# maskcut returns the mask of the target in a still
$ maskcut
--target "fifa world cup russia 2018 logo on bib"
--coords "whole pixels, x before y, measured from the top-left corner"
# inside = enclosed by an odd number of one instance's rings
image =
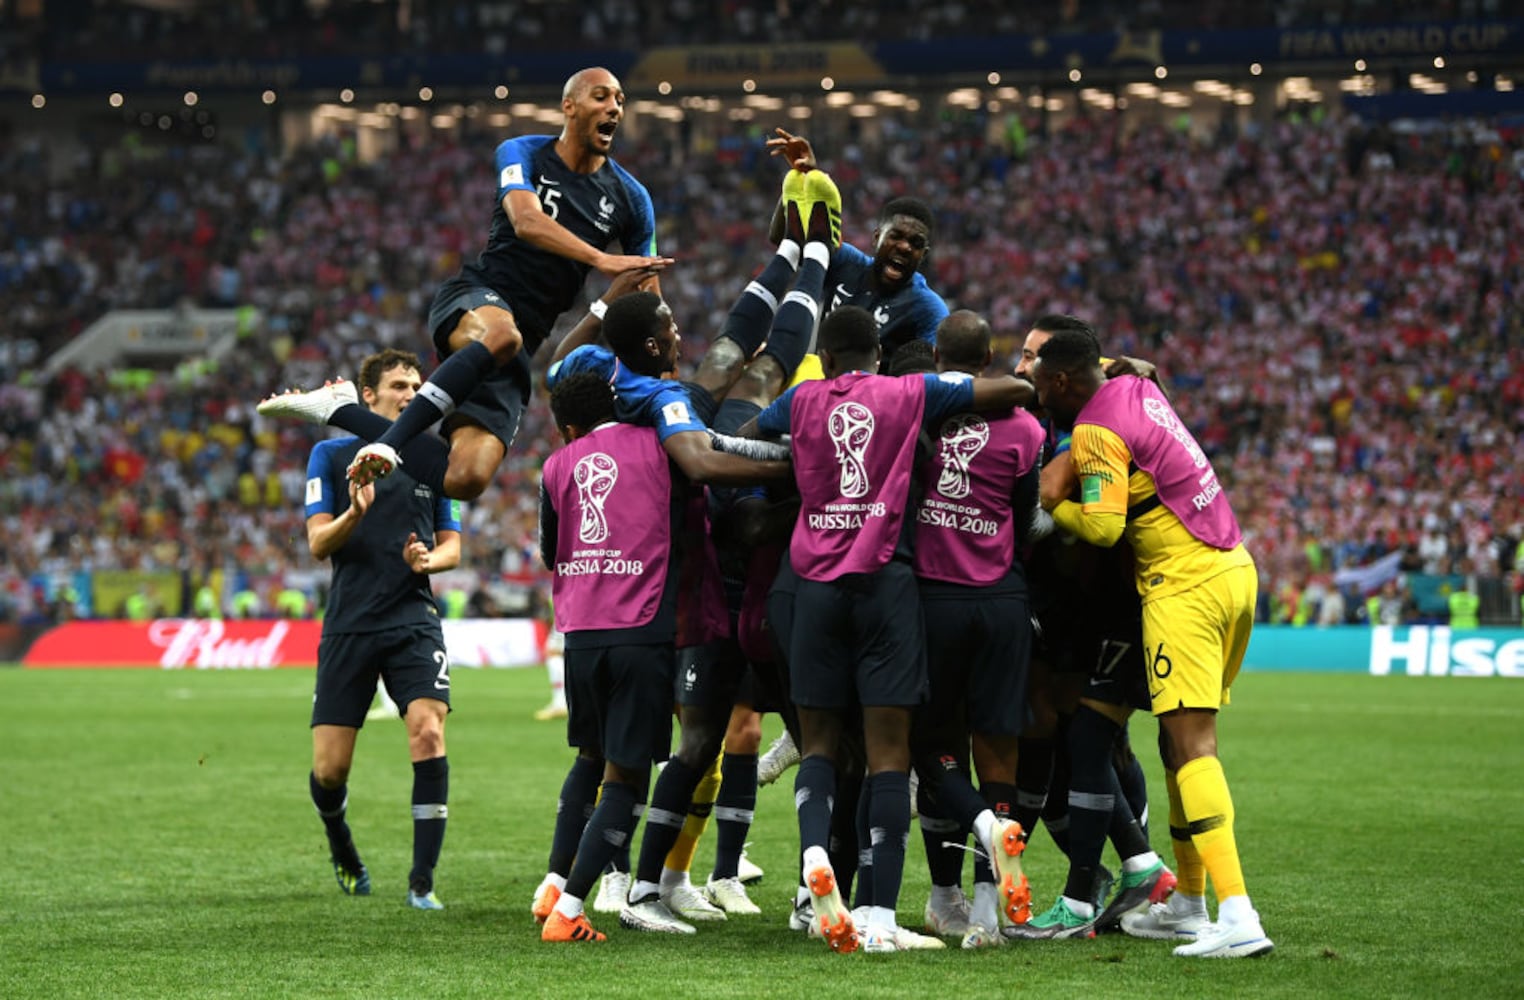
[[[940,440],[940,455],[943,465],[936,487],[939,494],[949,499],[963,499],[972,492],[969,470],[973,458],[988,444],[990,433],[988,424],[976,414],[964,414],[952,418],[943,424]]]
[[[840,468],[840,495],[844,498],[855,499],[866,495],[871,487],[865,463],[865,453],[874,431],[874,416],[868,408],[859,403],[849,401],[839,405],[829,413],[827,430],[835,448],[835,456]]]
[[[1186,449],[1194,466],[1202,469],[1209,463],[1199,444],[1180,422],[1167,403],[1161,400],[1145,397],[1143,404],[1144,411],[1150,420],[1165,430],[1181,445]]]
[[[578,536],[582,543],[590,545],[600,544],[608,538],[610,528],[603,508],[618,478],[618,467],[614,459],[605,453],[595,452],[584,457],[575,464],[573,474],[578,493],[580,512]]]

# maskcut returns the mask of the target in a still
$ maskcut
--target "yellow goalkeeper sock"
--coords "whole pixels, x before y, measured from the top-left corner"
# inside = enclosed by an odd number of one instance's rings
[[[1181,801],[1192,841],[1209,875],[1219,903],[1227,898],[1247,894],[1234,834],[1234,809],[1222,765],[1216,757],[1202,757],[1191,761],[1179,769],[1176,776]]]
[[[707,828],[714,803],[718,795],[721,778],[723,751],[718,754],[696,786],[683,827],[664,861],[664,868],[673,871],[690,871],[699,840]]]
[[[1169,809],[1169,829],[1176,863],[1178,883],[1176,891],[1191,897],[1204,897],[1206,887],[1206,870],[1190,834],[1175,771],[1165,770],[1165,779]]]

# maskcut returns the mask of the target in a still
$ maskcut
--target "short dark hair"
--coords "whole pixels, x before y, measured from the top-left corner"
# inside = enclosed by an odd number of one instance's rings
[[[1037,357],[1045,368],[1072,373],[1099,367],[1101,355],[1099,346],[1093,334],[1087,329],[1066,329],[1054,332],[1048,341],[1038,350]]]
[[[603,335],[615,355],[627,363],[642,361],[640,347],[646,339],[656,337],[663,326],[658,314],[664,301],[655,292],[641,291],[624,295],[616,299],[609,305],[603,320]]]
[[[882,206],[878,219],[878,225],[883,226],[896,216],[906,216],[918,220],[926,226],[929,239],[935,235],[935,221],[933,212],[927,203],[918,198],[907,196],[892,198]]]
[[[412,352],[391,348],[386,348],[363,359],[360,366],[358,387],[362,390],[366,389],[377,390],[384,373],[399,366],[406,367],[422,372],[422,367],[418,356]]]
[[[983,367],[989,357],[992,335],[988,322],[977,313],[970,310],[957,310],[942,320],[936,331],[936,350],[945,363],[962,367]]]
[[[818,347],[835,355],[855,358],[872,355],[879,344],[878,325],[872,314],[861,307],[845,305],[832,310],[821,323],[818,335]]]
[[[932,373],[936,371],[936,365],[933,346],[925,340],[918,338],[907,341],[896,348],[890,358],[885,374],[892,376],[900,376],[919,373]]]
[[[1087,322],[1073,315],[1058,313],[1050,313],[1039,316],[1032,325],[1033,329],[1039,330],[1052,334],[1068,331],[1085,333],[1095,342],[1099,352],[1099,340],[1093,327]]]
[[[613,420],[615,416],[615,399],[612,387],[605,377],[589,372],[584,372],[565,377],[558,382],[552,390],[550,398],[551,411],[558,428],[576,427],[585,431]]]

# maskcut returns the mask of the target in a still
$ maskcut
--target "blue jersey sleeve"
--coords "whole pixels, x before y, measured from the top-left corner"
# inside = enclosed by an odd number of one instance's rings
[[[436,497],[434,519],[434,529],[436,533],[440,531],[462,531],[462,502],[442,495]]]
[[[546,375],[547,386],[553,389],[562,378],[581,373],[592,373],[609,380],[613,378],[615,366],[614,356],[604,348],[592,344],[588,344],[577,348],[548,368]]]
[[[346,500],[343,506],[347,507],[347,479],[343,466],[334,460],[335,450],[338,442],[330,440],[317,443],[309,457],[305,493],[305,516],[309,518],[317,514],[324,513],[336,516],[340,511],[340,497]]]
[[[762,433],[772,436],[779,436],[789,433],[791,428],[791,411],[792,401],[799,386],[795,386],[788,389],[764,409],[757,417],[757,426]]]
[[[907,321],[916,332],[919,338],[929,343],[935,344],[937,328],[949,314],[949,309],[942,297],[925,284],[923,278],[917,289],[915,304]]]
[[[953,415],[970,410],[973,404],[973,379],[962,373],[951,372],[940,374],[923,374],[926,394],[924,420],[930,424],[938,423]]]
[[[504,141],[498,145],[495,155],[495,171],[497,179],[497,199],[499,203],[510,190],[534,190],[532,180],[532,156],[548,136],[522,136]]]
[[[707,432],[707,426],[694,411],[686,389],[679,383],[663,380],[650,379],[644,376],[634,376],[659,384],[655,391],[646,396],[643,409],[644,422],[649,422],[656,429],[659,439],[664,442],[674,434],[691,431]],[[616,394],[620,392],[620,385],[616,382]]]
[[[627,193],[632,215],[620,239],[622,249],[627,254],[649,256],[657,256],[654,207],[648,190],[627,171],[615,164],[617,174]]]

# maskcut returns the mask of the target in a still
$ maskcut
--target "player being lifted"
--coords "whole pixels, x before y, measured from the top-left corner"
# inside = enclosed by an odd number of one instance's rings
[[[559,136],[533,135],[504,140],[495,154],[496,195],[485,249],[438,289],[428,318],[429,332],[442,362],[395,422],[359,407],[352,383],[340,380],[312,391],[273,396],[260,404],[258,412],[335,425],[372,443],[360,449],[348,474],[363,485],[406,463],[410,477],[444,495],[467,500],[478,497],[492,479],[514,437],[531,391],[530,357],[549,334],[557,317],[571,307],[591,270],[610,276],[634,270],[652,278],[673,261],[656,253],[654,212],[647,189],[608,155],[624,114],[625,95],[618,79],[605,68],[587,68],[571,76],[563,90],[564,126]],[[441,419],[446,440],[422,432]],[[611,254],[602,249],[617,240],[624,254]]]

